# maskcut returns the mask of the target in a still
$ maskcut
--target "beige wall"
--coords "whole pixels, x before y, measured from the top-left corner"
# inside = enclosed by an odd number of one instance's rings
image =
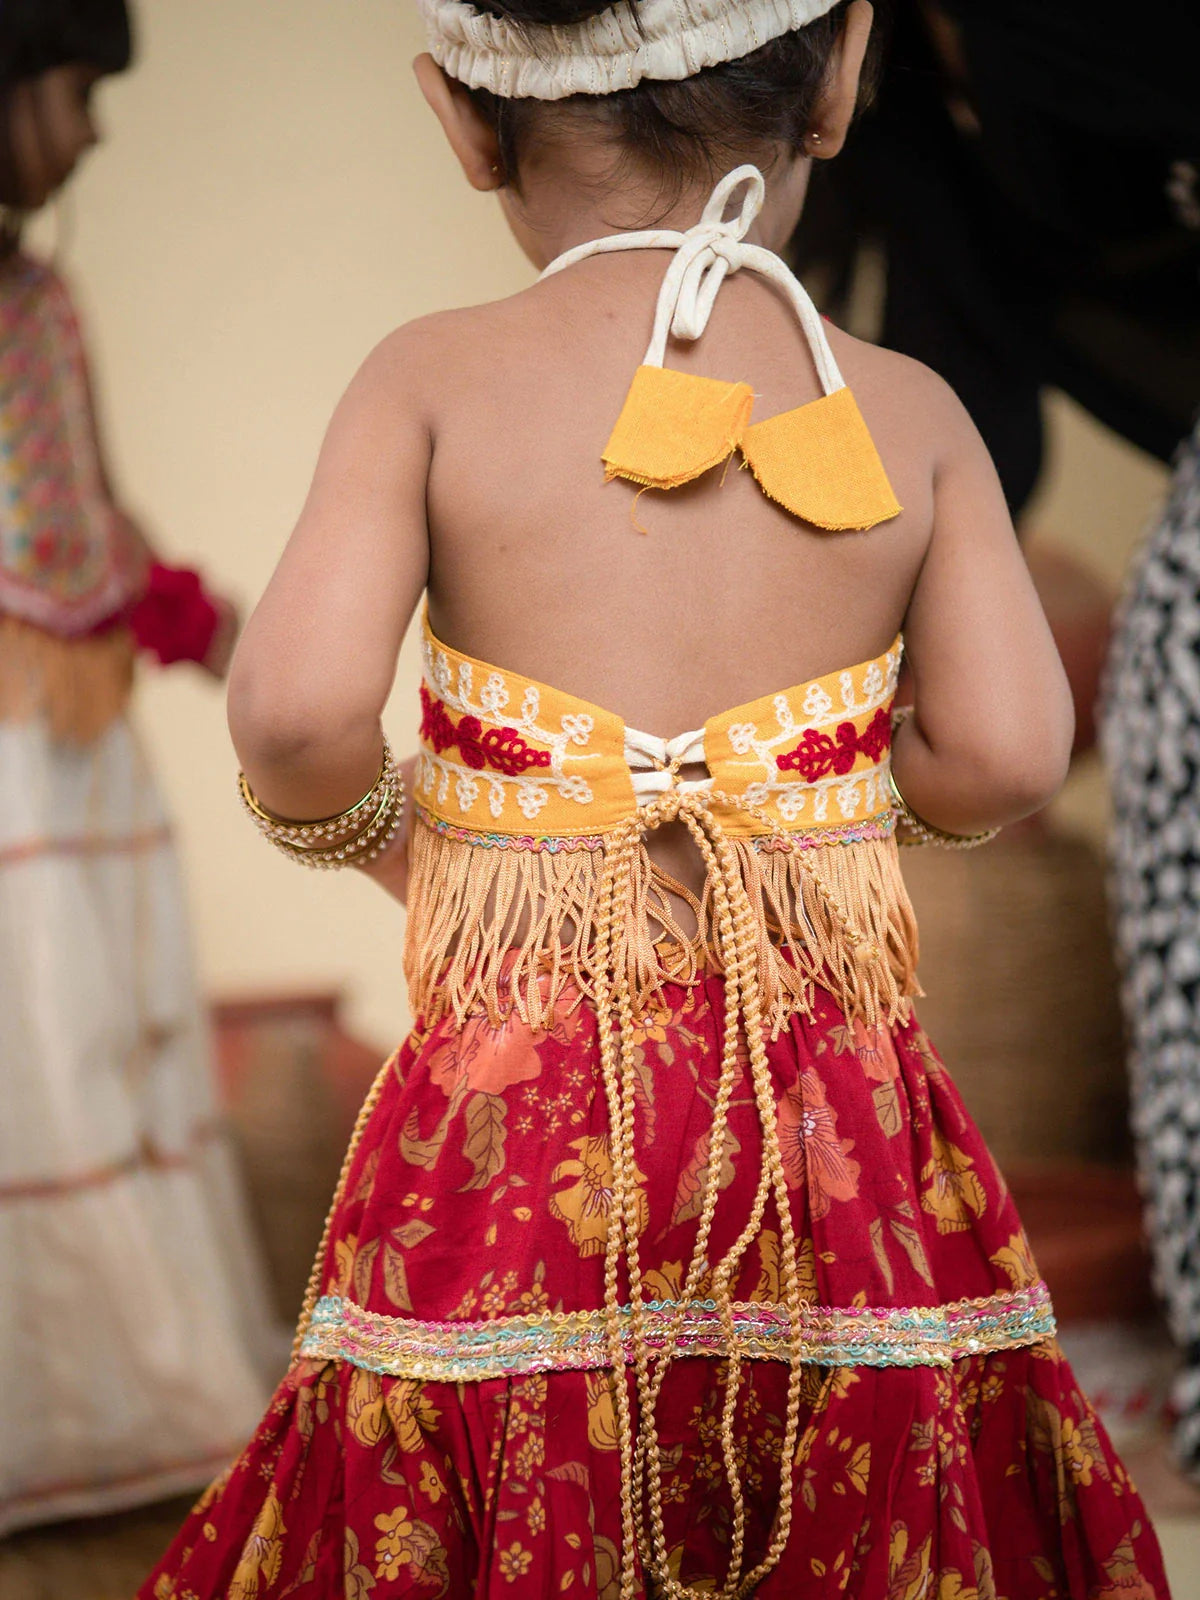
[[[264,584],[302,499],[327,416],[360,359],[392,326],[434,308],[507,292],[527,279],[492,202],[465,189],[413,87],[408,65],[420,42],[411,0],[141,0],[141,66],[103,90],[100,107],[110,138],[76,183],[63,253],[89,322],[118,480],[170,556],[197,561],[248,608]],[[237,810],[220,694],[185,669],[146,682],[140,715],[174,809],[191,884],[202,967],[210,988],[223,993],[332,984],[346,989],[355,1026],[382,1045],[394,1041],[406,1023],[400,969],[401,917],[377,891],[353,875],[303,874],[263,846]],[[1160,472],[1062,408],[1055,409],[1055,477],[1035,516],[1039,529],[1097,557],[1116,576],[1160,486]],[[414,667],[406,657],[388,725],[398,746],[412,741]]]

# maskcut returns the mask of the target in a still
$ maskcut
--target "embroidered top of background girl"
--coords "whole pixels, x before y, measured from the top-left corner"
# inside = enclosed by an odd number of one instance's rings
[[[102,472],[80,331],[66,288],[51,268],[21,255],[0,267],[0,613],[61,636],[86,634],[122,611],[145,580],[136,539],[109,495]]]

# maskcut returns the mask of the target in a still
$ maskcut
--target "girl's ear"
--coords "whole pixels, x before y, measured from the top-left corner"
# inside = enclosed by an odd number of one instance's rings
[[[413,63],[414,73],[424,97],[440,123],[450,146],[471,186],[480,191],[494,191],[504,187],[498,140],[495,132],[480,113],[463,85],[447,76],[429,53],[422,53]]]
[[[807,152],[814,157],[828,159],[839,153],[843,145],[857,106],[861,74],[875,13],[869,0],[852,0],[832,62],[828,82],[813,116]]]

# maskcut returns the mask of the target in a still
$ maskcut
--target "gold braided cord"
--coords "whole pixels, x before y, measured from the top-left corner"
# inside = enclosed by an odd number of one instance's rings
[[[701,852],[717,909],[718,935],[723,966],[728,973],[722,1065],[709,1145],[709,1159],[704,1182],[700,1226],[688,1276],[680,1298],[681,1308],[685,1309],[699,1292],[707,1265],[707,1248],[719,1193],[719,1178],[728,1131],[727,1120],[728,1107],[741,1072],[738,1049],[741,1027],[738,988],[739,981],[727,886],[719,872],[711,842],[696,818],[686,813],[681,817]],[[640,1488],[646,1456],[649,1460],[653,1563],[662,1570],[668,1561],[661,1501],[661,1455],[656,1423],[657,1403],[673,1354],[682,1318],[678,1310],[668,1327],[665,1352],[654,1368],[653,1381],[640,1397],[642,1430],[635,1456]],[[739,1359],[730,1345],[722,1436],[722,1452],[735,1512],[735,1529],[744,1522],[743,1497],[734,1444],[731,1419],[738,1392]],[[732,1308],[714,1291],[726,1337],[732,1326]],[[739,1561],[735,1535],[735,1549],[731,1570]],[[679,1583],[667,1575],[668,1587]]]
[[[360,1110],[348,1145],[330,1207],[327,1213],[307,1285],[301,1312],[291,1350],[291,1364],[300,1359],[302,1346],[310,1328],[316,1303],[320,1295],[322,1276],[335,1218],[341,1206],[350,1172],[366,1129],[394,1065],[394,1058],[390,1058],[381,1068],[370,1088]]]
[[[747,889],[737,850],[714,814],[714,805],[744,806],[744,801],[720,792],[673,790],[646,805],[607,836],[594,906],[592,999],[597,1017],[599,1058],[610,1131],[611,1203],[604,1258],[604,1315],[620,1461],[622,1538],[619,1600],[642,1600],[638,1563],[665,1600],[745,1600],[780,1561],[790,1537],[805,1351],[797,1251],[766,1042],[769,1027],[760,986],[762,926]],[[645,891],[641,858],[645,834],[678,820],[687,828],[702,857],[706,875],[705,907],[726,985],[721,1058],[695,1244],[682,1289],[665,1328],[657,1327],[655,1349],[649,1343],[640,1253],[641,1213],[636,1156],[636,1021],[643,1004],[638,961],[629,932]],[[703,1287],[718,1309],[728,1352],[723,1375],[721,1449],[733,1510],[728,1572],[718,1590],[690,1586],[671,1574],[663,1505],[663,1460],[657,1424],[657,1407],[687,1313]],[[767,1550],[754,1568],[744,1572],[747,1508],[738,1455],[736,1417],[743,1376],[734,1318],[733,1283],[746,1252],[760,1234],[769,1205],[778,1219],[783,1302],[789,1322],[788,1379],[777,1506]],[[762,1162],[750,1213],[730,1248],[714,1266],[708,1258],[729,1131],[728,1112],[744,1069],[739,1046],[743,1037],[762,1138]],[[361,1141],[393,1064],[382,1067],[359,1113],[314,1263],[293,1348],[296,1361],[312,1320],[333,1228]],[[862,965],[881,962],[886,954],[858,929],[800,850],[794,850],[801,872],[811,880],[830,922]],[[829,955],[822,943],[805,956],[809,980],[817,979]],[[634,1418],[624,1342],[627,1330],[638,1415]],[[786,841],[788,836],[764,814],[762,820]]]
[[[695,1299],[706,1275],[728,1339],[721,1426],[722,1453],[733,1509],[730,1561],[718,1600],[744,1600],[778,1563],[790,1537],[803,1370],[802,1308],[795,1240],[765,1039],[766,1028],[758,982],[760,933],[734,849],[711,809],[729,798],[718,793],[673,791],[646,805],[608,840],[597,923],[596,988],[601,1067],[611,1131],[612,1196],[605,1264],[605,1307],[621,1468],[622,1546],[621,1600],[638,1597],[637,1559],[667,1600],[700,1600],[714,1592],[686,1585],[671,1573],[662,1501],[662,1461],[656,1408],[687,1307]],[[652,1352],[646,1337],[640,1259],[635,1127],[636,1081],[634,974],[615,959],[614,930],[629,916],[635,859],[643,834],[675,820],[685,824],[703,857],[726,990],[724,1040],[696,1241],[685,1281],[660,1350]],[[777,1211],[785,1304],[790,1324],[788,1392],[780,1457],[779,1501],[767,1550],[755,1568],[744,1574],[746,1511],[735,1424],[743,1370],[734,1335],[732,1284],[744,1253],[759,1235],[769,1202]],[[728,1131],[728,1110],[740,1073],[739,1042],[744,1034],[764,1154],[751,1213],[727,1254],[710,1270],[708,1252]],[[621,1257],[627,1279],[628,1324],[639,1419],[633,1426],[621,1331]],[[821,884],[820,892],[833,922],[855,950],[867,943]],[[880,960],[881,952],[870,946],[865,959]]]
[[[626,1215],[623,1186],[627,1167],[619,1158],[617,1137],[622,1111],[613,1029],[610,978],[619,891],[625,880],[622,844],[618,838],[607,858],[600,890],[596,932],[597,990],[595,997],[600,1059],[612,1140],[612,1199],[606,1240],[604,1286],[605,1309],[611,1367],[614,1410],[621,1457],[622,1554],[620,1600],[638,1600],[635,1566],[630,1553],[638,1547],[634,1496],[633,1435],[621,1324],[620,1260],[625,1239]]]

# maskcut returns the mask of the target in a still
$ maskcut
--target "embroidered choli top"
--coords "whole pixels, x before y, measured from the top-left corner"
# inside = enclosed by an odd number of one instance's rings
[[[597,992],[597,931],[606,900],[605,869],[624,851],[630,876],[613,933],[612,966],[630,982],[636,1010],[644,1009],[661,981],[724,968],[713,883],[695,903],[697,931],[682,930],[670,897],[693,898],[654,864],[644,843],[645,834],[678,818],[701,830],[717,848],[725,890],[753,928],[757,986],[774,1027],[795,1009],[806,1010],[814,981],[835,994],[850,1017],[895,1021],[915,988],[916,932],[898,866],[888,782],[892,705],[901,656],[900,639],[881,657],[712,716],[702,729],[667,740],[630,728],[617,715],[554,688],[473,659],[437,640],[426,617],[423,627],[422,740],[413,785],[414,821],[407,965],[415,1009],[427,1018],[484,1008],[497,1017],[513,1006],[534,1024],[548,1021],[567,984],[594,999]],[[682,779],[680,768],[706,767],[706,779]]]
[[[135,540],[107,490],[100,458],[83,346],[77,319],[65,286],[52,268],[21,253],[0,265],[0,616],[14,617],[57,635],[74,638],[91,632],[123,611],[144,583],[143,563]]]
[[[915,990],[916,928],[897,865],[888,782],[892,704],[901,657],[899,638],[879,657],[712,716],[703,728],[666,739],[627,727],[618,715],[513,672],[474,659],[436,639],[425,617],[420,756],[416,775],[407,972],[416,1011],[428,1020],[484,1006],[495,1017],[514,1007],[531,1023],[547,1021],[568,983],[595,1002],[614,977],[636,1014],[665,979],[726,970],[737,949],[772,1028],[808,1006],[814,982],[833,992],[851,1019],[896,1021]],[[649,348],[604,453],[607,475],[667,491],[741,451],[767,493],[809,524],[830,529],[867,528],[899,510],[877,453],[806,292],[778,257],[743,240],[765,197],[762,175],[748,166],[722,180],[697,226],[686,233],[656,231],[594,240],[551,264],[552,274],[591,254],[631,248],[672,249]],[[791,412],[753,424],[750,386],[670,371],[663,366],[669,336],[699,338],[725,275],[745,267],[765,274],[785,292],[798,312],[825,395]],[[644,835],[675,819],[685,823],[707,858],[707,884],[699,901],[653,865]],[[672,906],[692,899],[698,930],[685,933]],[[741,191],[742,205],[733,220],[724,215]],[[700,780],[680,776],[698,765],[708,770]]]

